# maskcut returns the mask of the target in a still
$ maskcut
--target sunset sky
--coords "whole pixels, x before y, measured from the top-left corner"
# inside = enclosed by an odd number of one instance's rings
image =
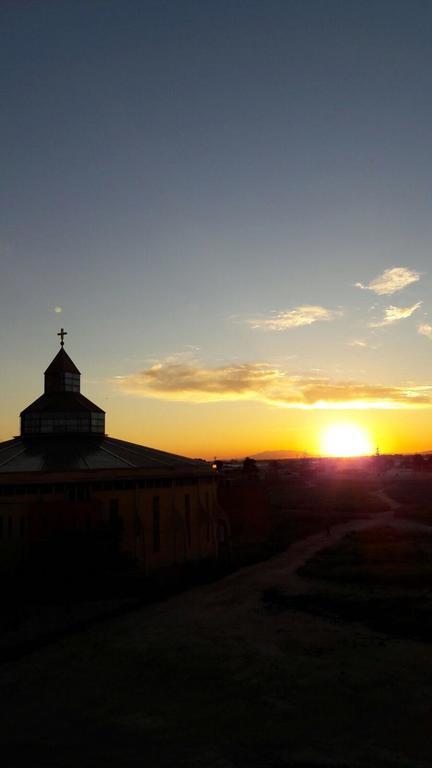
[[[0,126],[0,295],[0,440],[19,433],[18,413],[42,392],[42,374],[57,351],[60,326],[68,331],[65,348],[82,372],[82,392],[107,411],[107,430],[113,436],[193,456],[240,456],[269,449],[321,453],[324,427],[347,421],[362,426],[382,452],[432,450],[432,3],[418,0],[212,0],[2,0],[0,7],[0,80],[2,111]]]

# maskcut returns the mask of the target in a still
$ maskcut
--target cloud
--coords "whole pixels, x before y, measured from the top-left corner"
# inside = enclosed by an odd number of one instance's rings
[[[419,334],[423,335],[432,340],[432,325],[426,323],[424,324],[420,324],[417,329]]]
[[[249,398],[254,399],[257,393],[263,393],[285,375],[278,370],[266,364],[252,363],[237,364],[208,368],[199,367],[196,363],[177,363],[170,359],[153,365],[141,372],[125,377],[122,381],[127,390],[148,396],[159,396],[177,400],[192,400],[198,402],[226,399]]]
[[[334,319],[342,314],[340,310],[330,310],[320,306],[312,305],[303,305],[290,310],[278,312],[274,312],[268,317],[255,319],[251,319],[247,322],[255,329],[259,329],[281,331],[297,327],[308,326],[319,321],[329,321]]]
[[[349,381],[333,381],[324,377],[293,376],[278,368],[264,363],[231,364],[215,367],[205,367],[196,362],[178,363],[168,360],[157,363],[142,371],[116,379],[116,385],[127,393],[165,400],[200,403],[238,400],[259,401],[270,405],[288,408],[313,409],[350,409],[426,407],[432,405],[432,388],[412,385],[401,387],[367,384]]]
[[[422,303],[421,301],[410,307],[398,307],[391,305],[384,310],[384,317],[382,321],[370,323],[370,327],[377,328],[390,325],[403,319],[407,319],[416,311],[421,307]]]
[[[368,341],[367,341],[360,339],[356,339],[351,341],[347,342],[347,345],[355,348],[376,350],[380,347],[379,346],[378,344],[373,344]]]
[[[383,409],[400,408],[423,405],[432,405],[432,387],[401,387],[366,384],[349,381],[332,381],[328,379],[323,379],[314,381],[300,380],[300,385],[302,400],[305,406],[311,408],[374,409],[379,408]]]
[[[374,279],[367,285],[357,282],[354,286],[365,290],[369,290],[379,295],[391,295],[402,290],[412,283],[417,282],[420,278],[420,274],[405,267],[395,267],[386,270],[379,276]]]

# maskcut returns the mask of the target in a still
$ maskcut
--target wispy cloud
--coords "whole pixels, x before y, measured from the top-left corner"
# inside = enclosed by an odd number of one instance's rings
[[[354,285],[364,290],[368,290],[372,291],[378,295],[391,295],[402,290],[411,284],[417,282],[420,278],[420,273],[405,267],[394,267],[384,271],[383,273],[374,279],[368,285],[358,282]]]
[[[251,319],[247,322],[255,329],[261,329],[273,331],[281,331],[303,326],[308,326],[320,321],[331,321],[342,314],[341,310],[330,310],[320,306],[314,305],[303,305],[287,311],[272,312],[269,316],[260,318]]]
[[[371,322],[369,327],[377,328],[390,325],[401,320],[409,318],[416,311],[421,307],[422,303],[421,301],[409,307],[398,307],[391,305],[384,310],[384,317],[381,321]]]
[[[425,323],[424,324],[420,324],[417,329],[419,334],[423,335],[432,340],[432,325]]]
[[[375,350],[379,348],[379,345],[371,343],[362,339],[355,339],[348,342],[347,341],[347,345],[355,348],[364,349],[370,349]]]
[[[411,385],[404,387],[387,386],[347,381],[336,381],[323,377],[292,376],[285,371],[264,363],[248,363],[206,368],[197,362],[177,363],[170,361],[162,361],[144,370],[121,378],[117,377],[116,384],[125,392],[148,397],[168,400],[201,403],[223,401],[245,400],[260,401],[270,405],[288,408],[311,409],[368,409],[373,408],[392,409],[432,406],[432,387]]]

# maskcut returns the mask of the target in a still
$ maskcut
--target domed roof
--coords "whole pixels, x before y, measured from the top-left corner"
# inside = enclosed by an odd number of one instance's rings
[[[79,392],[55,392],[55,393],[43,394],[23,410],[20,415],[36,412],[51,412],[55,413],[84,411],[85,412],[94,412],[102,414],[106,412]]]
[[[152,471],[158,475],[175,473],[207,474],[211,473],[211,465],[202,460],[193,459],[102,435],[75,435],[45,436],[39,435],[29,440],[25,437],[18,437],[0,444],[0,478],[5,474],[31,472],[63,472],[79,470],[93,471],[98,470],[130,470],[136,469]]]

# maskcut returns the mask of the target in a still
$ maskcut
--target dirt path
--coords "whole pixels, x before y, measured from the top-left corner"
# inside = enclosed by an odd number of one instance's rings
[[[343,524],[334,526],[326,531],[315,534],[292,545],[282,554],[273,558],[268,563],[262,564],[261,572],[264,582],[276,578],[284,581],[287,591],[297,591],[302,592],[309,589],[308,582],[300,577],[297,572],[301,568],[320,551],[334,546],[342,540],[348,534],[373,528],[385,526],[401,530],[417,530],[432,533],[432,526],[413,521],[395,517],[395,512],[401,509],[402,505],[390,497],[384,491],[379,491],[376,495],[388,505],[388,509],[368,519],[358,520],[353,520]],[[260,567],[257,568],[257,576],[260,571]]]
[[[401,506],[381,491],[378,496],[390,506],[387,510],[370,518],[352,520],[342,524],[332,526],[329,530],[314,534],[293,544],[280,554],[263,563],[259,563],[242,569],[225,578],[221,584],[222,588],[236,584],[239,588],[246,582],[249,588],[252,582],[256,589],[268,587],[275,580],[289,592],[298,591],[302,592],[308,589],[308,583],[297,574],[298,570],[321,550],[333,547],[343,539],[347,534],[385,525],[398,528],[415,528],[432,531],[432,529],[419,523],[412,523],[394,518],[394,512]]]

